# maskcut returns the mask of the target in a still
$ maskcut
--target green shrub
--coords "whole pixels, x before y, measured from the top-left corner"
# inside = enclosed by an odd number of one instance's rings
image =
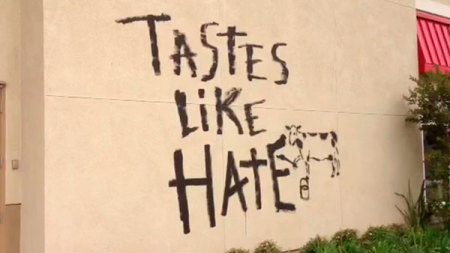
[[[426,170],[427,175],[426,176],[428,180],[440,180],[445,182],[445,180],[449,175],[449,171],[448,167],[450,164],[450,155],[448,151],[444,150],[430,150],[425,155],[425,160],[427,171]],[[441,196],[438,200],[445,200],[445,196]]]
[[[414,88],[410,90],[409,95],[404,97],[410,107],[410,114],[406,121],[418,123],[420,128],[424,132],[425,148],[426,179],[431,181],[436,187],[431,187],[427,184],[427,202],[434,206],[434,202],[446,204],[450,202],[450,103],[450,75],[447,73],[441,73],[436,66],[436,70],[422,75],[418,78],[410,78],[417,84]],[[441,226],[445,226],[450,227],[450,213],[443,210],[437,210],[432,207],[428,209],[433,212],[435,220],[439,220]]]
[[[408,227],[406,225],[402,224],[393,224],[385,226],[386,229],[390,231],[399,236],[401,236],[407,233],[408,229]]]
[[[439,230],[428,228],[407,228],[402,225],[395,225],[373,227],[369,228],[362,236],[361,238],[357,239],[355,230],[344,230],[336,233],[331,241],[324,239],[319,236],[311,240],[298,251],[301,253],[366,253],[364,252],[378,253],[450,253],[450,232],[443,230]]]
[[[340,253],[339,249],[338,249],[334,243],[331,243],[327,244],[321,247],[318,247],[316,252],[319,253]]]
[[[344,241],[342,244],[338,245],[337,246],[338,251],[341,253],[361,253],[366,252],[363,248],[361,243],[357,240],[347,240],[349,241]]]
[[[393,237],[395,237],[395,231],[391,230],[384,226],[379,226],[377,227],[369,227],[367,231],[361,236],[360,240],[364,242],[377,241],[389,239]]]
[[[308,241],[299,251],[299,253],[315,253],[320,252],[320,250],[324,248],[328,243],[328,241],[324,238],[318,236]]]
[[[450,238],[448,232],[431,229],[424,229],[426,230],[418,229],[410,229],[401,242],[403,242],[403,248],[404,252],[423,252],[450,253]]]
[[[245,249],[241,248],[231,248],[233,249],[229,249],[229,250],[225,252],[228,253],[250,253],[250,250]]]
[[[424,195],[425,189],[424,185],[425,181],[423,181],[421,186],[420,193],[416,201],[414,199],[411,189],[410,183],[408,180],[408,191],[407,195],[396,193],[395,194],[403,199],[406,205],[406,209],[402,209],[397,206],[396,207],[403,217],[405,222],[408,226],[413,228],[424,227],[428,221],[431,215],[431,213],[425,203]]]
[[[254,251],[254,253],[280,253],[282,252],[281,248],[274,242],[269,240],[268,241],[264,241],[260,243]]]
[[[406,119],[411,122],[419,123],[422,130],[424,130],[427,143],[433,146],[435,150],[450,150],[450,141],[448,136],[448,132],[450,127],[450,75],[441,73],[437,67],[436,69],[436,73],[430,72],[422,75],[418,78],[411,78],[417,85],[409,92],[409,96],[405,96],[404,98],[410,106],[410,116]]]
[[[331,242],[334,246],[338,252],[342,253],[346,252],[353,253],[364,252],[360,245],[360,244],[358,240],[357,231],[353,229],[347,229],[336,232],[333,236]]]
[[[343,244],[344,242],[353,241],[354,241],[358,239],[357,235],[357,231],[353,229],[344,229],[346,230],[342,230],[335,233],[332,238],[332,241],[339,245]]]
[[[399,250],[395,242],[387,241],[379,240],[381,241],[375,241],[371,244],[370,245],[366,245],[366,252],[381,253],[404,252],[400,250]],[[417,252],[421,252],[419,251],[414,251]]]

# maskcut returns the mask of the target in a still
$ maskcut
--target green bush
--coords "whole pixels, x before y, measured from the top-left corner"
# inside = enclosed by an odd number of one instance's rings
[[[376,227],[369,227],[367,231],[362,235],[360,239],[362,242],[383,241],[393,239],[397,236],[397,234],[396,230],[383,226],[380,226]]]
[[[406,225],[413,228],[424,227],[429,220],[431,213],[427,205],[426,206],[424,195],[425,189],[424,185],[425,181],[423,181],[421,187],[419,196],[415,202],[411,189],[410,183],[408,181],[408,191],[407,195],[396,193],[395,194],[403,199],[406,205],[406,209],[402,209],[397,206],[396,207],[402,215],[404,219]]]
[[[423,252],[450,253],[450,240],[449,236],[450,236],[447,232],[438,230],[430,229],[424,229],[426,230],[418,229],[410,229],[401,242],[404,244],[400,244],[404,252]]]
[[[346,242],[351,241],[355,241],[358,239],[357,235],[357,231],[353,229],[346,229],[337,232],[333,235],[332,240],[334,242],[338,245],[340,245]]]
[[[425,137],[428,143],[433,146],[435,150],[450,150],[450,142],[448,137],[448,133],[450,126],[450,75],[441,73],[437,67],[435,72],[430,72],[422,75],[418,78],[411,78],[417,85],[412,89],[410,91],[409,96],[405,96],[404,98],[410,106],[410,116],[406,119],[411,122],[419,123],[421,128],[425,133]]]
[[[450,100],[450,75],[445,73],[441,73],[436,66],[436,70],[422,75],[418,78],[410,78],[417,84],[414,88],[410,90],[409,95],[404,97],[410,107],[410,113],[406,121],[418,123],[420,128],[424,132],[425,146],[426,179],[430,181],[433,185],[427,185],[427,201],[431,207],[430,209],[435,219],[440,221],[440,226],[450,227],[450,213],[443,209],[435,209],[434,207],[443,204],[445,207],[450,201]]]
[[[331,242],[338,251],[339,252],[353,252],[351,253],[363,252],[361,247],[358,241],[357,231],[353,229],[347,229],[336,232],[332,237]]]
[[[392,233],[398,236],[402,236],[406,234],[408,230],[408,227],[406,225],[402,224],[390,224],[392,225],[382,226],[383,229],[385,229],[391,233]]]
[[[375,253],[450,253],[450,231],[433,229],[428,227],[424,229],[420,228],[408,228],[404,225],[393,224],[388,226],[371,227],[358,239],[356,230],[348,229],[336,232],[330,241],[322,237],[318,236],[308,241],[303,247],[299,249],[298,253],[367,253],[365,252]],[[264,241],[255,249],[254,253],[281,253],[281,249],[272,241]],[[247,253],[248,251],[230,251],[226,253]]]
[[[425,155],[425,161],[427,169],[427,179],[432,180],[441,180],[446,178],[449,176],[449,172],[448,167],[450,164],[450,155],[447,151],[439,150],[430,150],[432,151],[428,151]],[[443,196],[439,199],[441,200],[445,197]]]
[[[254,251],[254,253],[280,253],[282,252],[281,248],[274,242],[269,240],[268,241],[264,241],[260,243]]]
[[[324,248],[328,243],[328,241],[324,238],[318,236],[313,239],[312,239],[299,250],[299,253],[313,253],[320,252],[320,250]]]
[[[354,230],[346,230],[336,233],[332,240],[328,241],[320,237],[317,237],[311,240],[304,246],[300,249],[299,253],[363,253],[367,252],[378,253],[412,253],[416,252],[425,253],[450,253],[450,234],[446,231],[430,229],[411,228],[407,230],[405,226],[399,225],[372,227],[367,230],[360,239],[357,238]]]

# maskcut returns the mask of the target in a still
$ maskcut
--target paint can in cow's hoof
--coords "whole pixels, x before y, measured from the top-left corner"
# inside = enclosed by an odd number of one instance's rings
[[[309,191],[309,176],[300,179],[300,198],[303,200],[309,200],[310,196]]]

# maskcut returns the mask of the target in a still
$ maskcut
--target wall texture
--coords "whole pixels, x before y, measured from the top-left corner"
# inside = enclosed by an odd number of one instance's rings
[[[44,140],[44,85],[43,30],[43,5],[42,1],[32,0],[21,0],[21,53],[22,100],[22,121],[23,125],[22,130],[22,196],[21,219],[21,253],[44,253],[44,247]]]
[[[1,115],[2,119],[1,134],[0,139],[1,146],[0,187],[0,252],[19,253],[19,231],[20,205],[11,205],[5,206],[5,204],[21,203],[21,170],[12,170],[11,165],[11,159],[20,159],[21,147],[21,97],[20,56],[20,1],[12,0],[0,1],[0,81],[6,82],[6,88],[2,88]]]
[[[20,253],[20,224],[21,204],[12,204],[6,206],[5,211],[5,229],[7,232],[4,239],[6,241],[3,245],[6,253]]]
[[[16,203],[20,203],[21,199],[21,170],[11,170],[11,159],[20,159],[21,147],[21,97],[20,58],[20,1],[12,0],[5,0],[0,3],[0,33],[3,37],[0,41],[0,80],[7,82],[7,86],[5,95],[6,134],[5,147],[6,153],[4,158],[6,178],[6,186],[5,199],[7,204]]]
[[[23,149],[24,179],[22,241],[23,252],[45,252],[51,253],[122,252],[220,252],[231,247],[251,247],[265,239],[274,239],[286,249],[295,248],[317,234],[329,235],[342,228],[364,229],[371,225],[387,224],[402,221],[394,205],[400,202],[394,193],[406,191],[409,178],[417,186],[422,177],[420,135],[416,128],[404,123],[407,108],[401,98],[412,84],[407,78],[417,74],[415,2],[411,0],[346,0],[230,1],[206,0],[189,3],[180,0],[160,1],[65,1],[57,0],[33,1],[22,0],[23,94]],[[160,76],[155,74],[147,23],[126,17],[169,14],[172,20],[156,23],[160,68]],[[217,48],[218,64],[214,78],[206,82],[200,80],[211,70],[212,48],[201,44],[200,25],[214,21],[206,30],[207,43]],[[180,76],[174,73],[174,63],[177,59],[176,45],[182,46],[180,57],[189,53],[183,43],[183,36],[173,30],[185,34],[196,68],[194,77],[185,57],[181,57]],[[229,57],[234,40],[235,74],[230,74]],[[234,25],[240,34],[233,40],[227,40],[223,33],[232,32]],[[210,166],[211,175],[205,180],[182,181],[181,171],[186,178],[205,178]],[[189,216],[184,208],[183,182],[188,184],[186,194]],[[180,121],[186,123],[186,117],[192,130],[183,134]],[[249,79],[248,71],[267,80]],[[199,112],[207,113],[208,131]],[[259,179],[249,166],[258,164]],[[251,48],[255,59],[263,60],[252,66]],[[253,119],[254,131],[265,129],[254,134],[248,126]],[[283,68],[283,61],[288,66],[289,78]],[[340,163],[340,175],[333,171]],[[308,175],[309,191],[304,187]],[[183,93],[188,99],[185,107],[183,101]],[[252,148],[256,161],[251,162]],[[44,235],[44,202],[45,206],[45,240]]]

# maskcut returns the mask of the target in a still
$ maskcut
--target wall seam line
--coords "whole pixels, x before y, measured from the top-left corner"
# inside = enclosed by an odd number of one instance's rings
[[[293,108],[273,107],[255,106],[252,108],[259,109],[263,109],[284,111],[288,110],[289,111],[315,112],[324,113],[333,113],[353,115],[362,115],[383,116],[404,117],[408,116],[407,114],[395,113],[371,112],[343,111],[345,110],[321,110],[301,108]],[[79,96],[57,95],[53,95],[47,94],[46,97],[61,98],[74,99],[97,100],[124,102],[148,103],[153,104],[175,104],[175,102],[169,101],[137,99],[125,99],[117,98],[95,97]],[[209,106],[215,106],[215,104],[209,103],[197,103],[187,102],[186,105],[198,105],[203,104]],[[243,107],[243,103],[242,105],[230,105],[231,108],[239,108]]]

